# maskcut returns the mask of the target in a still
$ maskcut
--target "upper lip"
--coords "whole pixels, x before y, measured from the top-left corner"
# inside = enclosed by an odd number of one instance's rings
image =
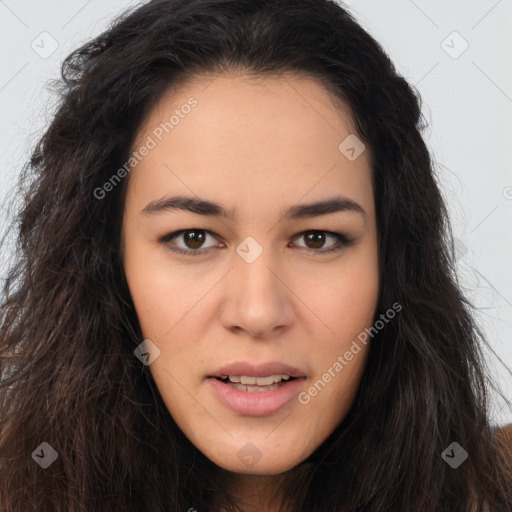
[[[253,365],[247,362],[236,362],[224,366],[215,371],[210,377],[219,377],[228,375],[239,376],[244,376],[263,377],[273,375],[278,375],[283,374],[298,378],[305,377],[304,372],[299,368],[279,362],[269,362]]]

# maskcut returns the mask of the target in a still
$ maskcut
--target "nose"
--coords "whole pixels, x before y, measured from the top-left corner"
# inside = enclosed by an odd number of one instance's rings
[[[224,299],[221,315],[221,321],[225,328],[236,334],[259,339],[265,339],[274,337],[290,327],[294,318],[293,305],[293,283],[289,283],[289,278],[277,261],[277,256],[271,254],[271,251],[263,251],[255,260],[249,263],[242,258],[235,258],[234,267],[227,277]]]

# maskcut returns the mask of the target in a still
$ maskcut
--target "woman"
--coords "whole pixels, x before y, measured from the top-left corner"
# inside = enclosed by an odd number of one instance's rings
[[[238,0],[153,0],[118,20],[109,30],[70,55],[63,64],[62,102],[50,126],[34,152],[25,173],[24,204],[19,216],[19,259],[10,272],[4,292],[0,345],[2,360],[0,510],[133,511],[421,511],[512,510],[512,465],[504,433],[491,428],[487,403],[492,380],[482,361],[483,338],[457,282],[447,213],[423,139],[419,99],[395,69],[380,46],[340,6],[329,0],[260,1]]]

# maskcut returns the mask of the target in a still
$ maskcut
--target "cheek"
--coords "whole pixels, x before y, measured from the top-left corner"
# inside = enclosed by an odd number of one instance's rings
[[[379,278],[375,246],[353,254],[346,264],[329,283],[323,282],[312,293],[316,305],[315,310],[322,321],[321,331],[326,335],[311,337],[314,347],[306,347],[312,356],[310,360],[315,376],[311,381],[307,399],[311,398],[311,412],[315,410],[324,410],[326,422],[333,425],[342,419],[352,402],[362,375],[371,340],[365,331],[373,325],[379,290]],[[337,407],[330,407],[329,404],[337,404]]]
[[[140,246],[136,244],[130,245],[127,241],[127,247],[124,265],[126,277],[131,296],[137,313],[141,329],[145,337],[158,339],[162,339],[180,320],[184,315],[195,307],[207,290],[206,284],[203,280],[186,278],[182,272],[174,266],[170,265],[165,251],[156,251],[152,248]]]
[[[149,271],[144,271],[145,265],[137,265],[133,260],[131,265],[127,264],[125,268],[128,285],[143,335],[148,338],[158,338],[167,330],[171,328],[172,324],[172,318],[169,318],[169,312],[173,310],[172,297],[176,296],[175,291],[172,287],[166,286],[166,282],[158,278],[159,272],[151,266]]]
[[[323,282],[308,293],[312,298],[320,317],[329,328],[333,344],[340,348],[340,344],[344,345],[351,342],[359,333],[372,324],[375,313],[379,291],[379,280],[376,250],[367,248],[363,251],[354,252],[344,266],[334,273],[335,277]]]
[[[328,294],[325,300],[325,305],[330,305],[329,314],[330,318],[333,323],[332,329],[338,334],[342,334],[343,338],[356,336],[359,332],[372,323],[378,298],[378,275],[367,268],[366,271],[359,273],[353,272],[345,278],[339,287],[328,289]]]

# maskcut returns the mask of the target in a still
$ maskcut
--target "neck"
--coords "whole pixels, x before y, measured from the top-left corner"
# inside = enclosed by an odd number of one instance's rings
[[[288,509],[282,506],[288,483],[295,483],[295,488],[292,492],[294,496],[307,490],[307,484],[313,468],[311,464],[302,464],[284,473],[276,475],[250,475],[230,472],[219,468],[228,483],[228,493],[234,504],[232,508],[226,503],[224,498],[217,495],[213,502],[221,505],[218,512],[288,512]]]
[[[278,502],[282,497],[278,492],[285,478],[286,474],[274,475],[267,476],[238,474],[234,480],[231,489],[231,494],[244,512],[258,512],[262,511],[269,512],[280,512],[281,509]]]

